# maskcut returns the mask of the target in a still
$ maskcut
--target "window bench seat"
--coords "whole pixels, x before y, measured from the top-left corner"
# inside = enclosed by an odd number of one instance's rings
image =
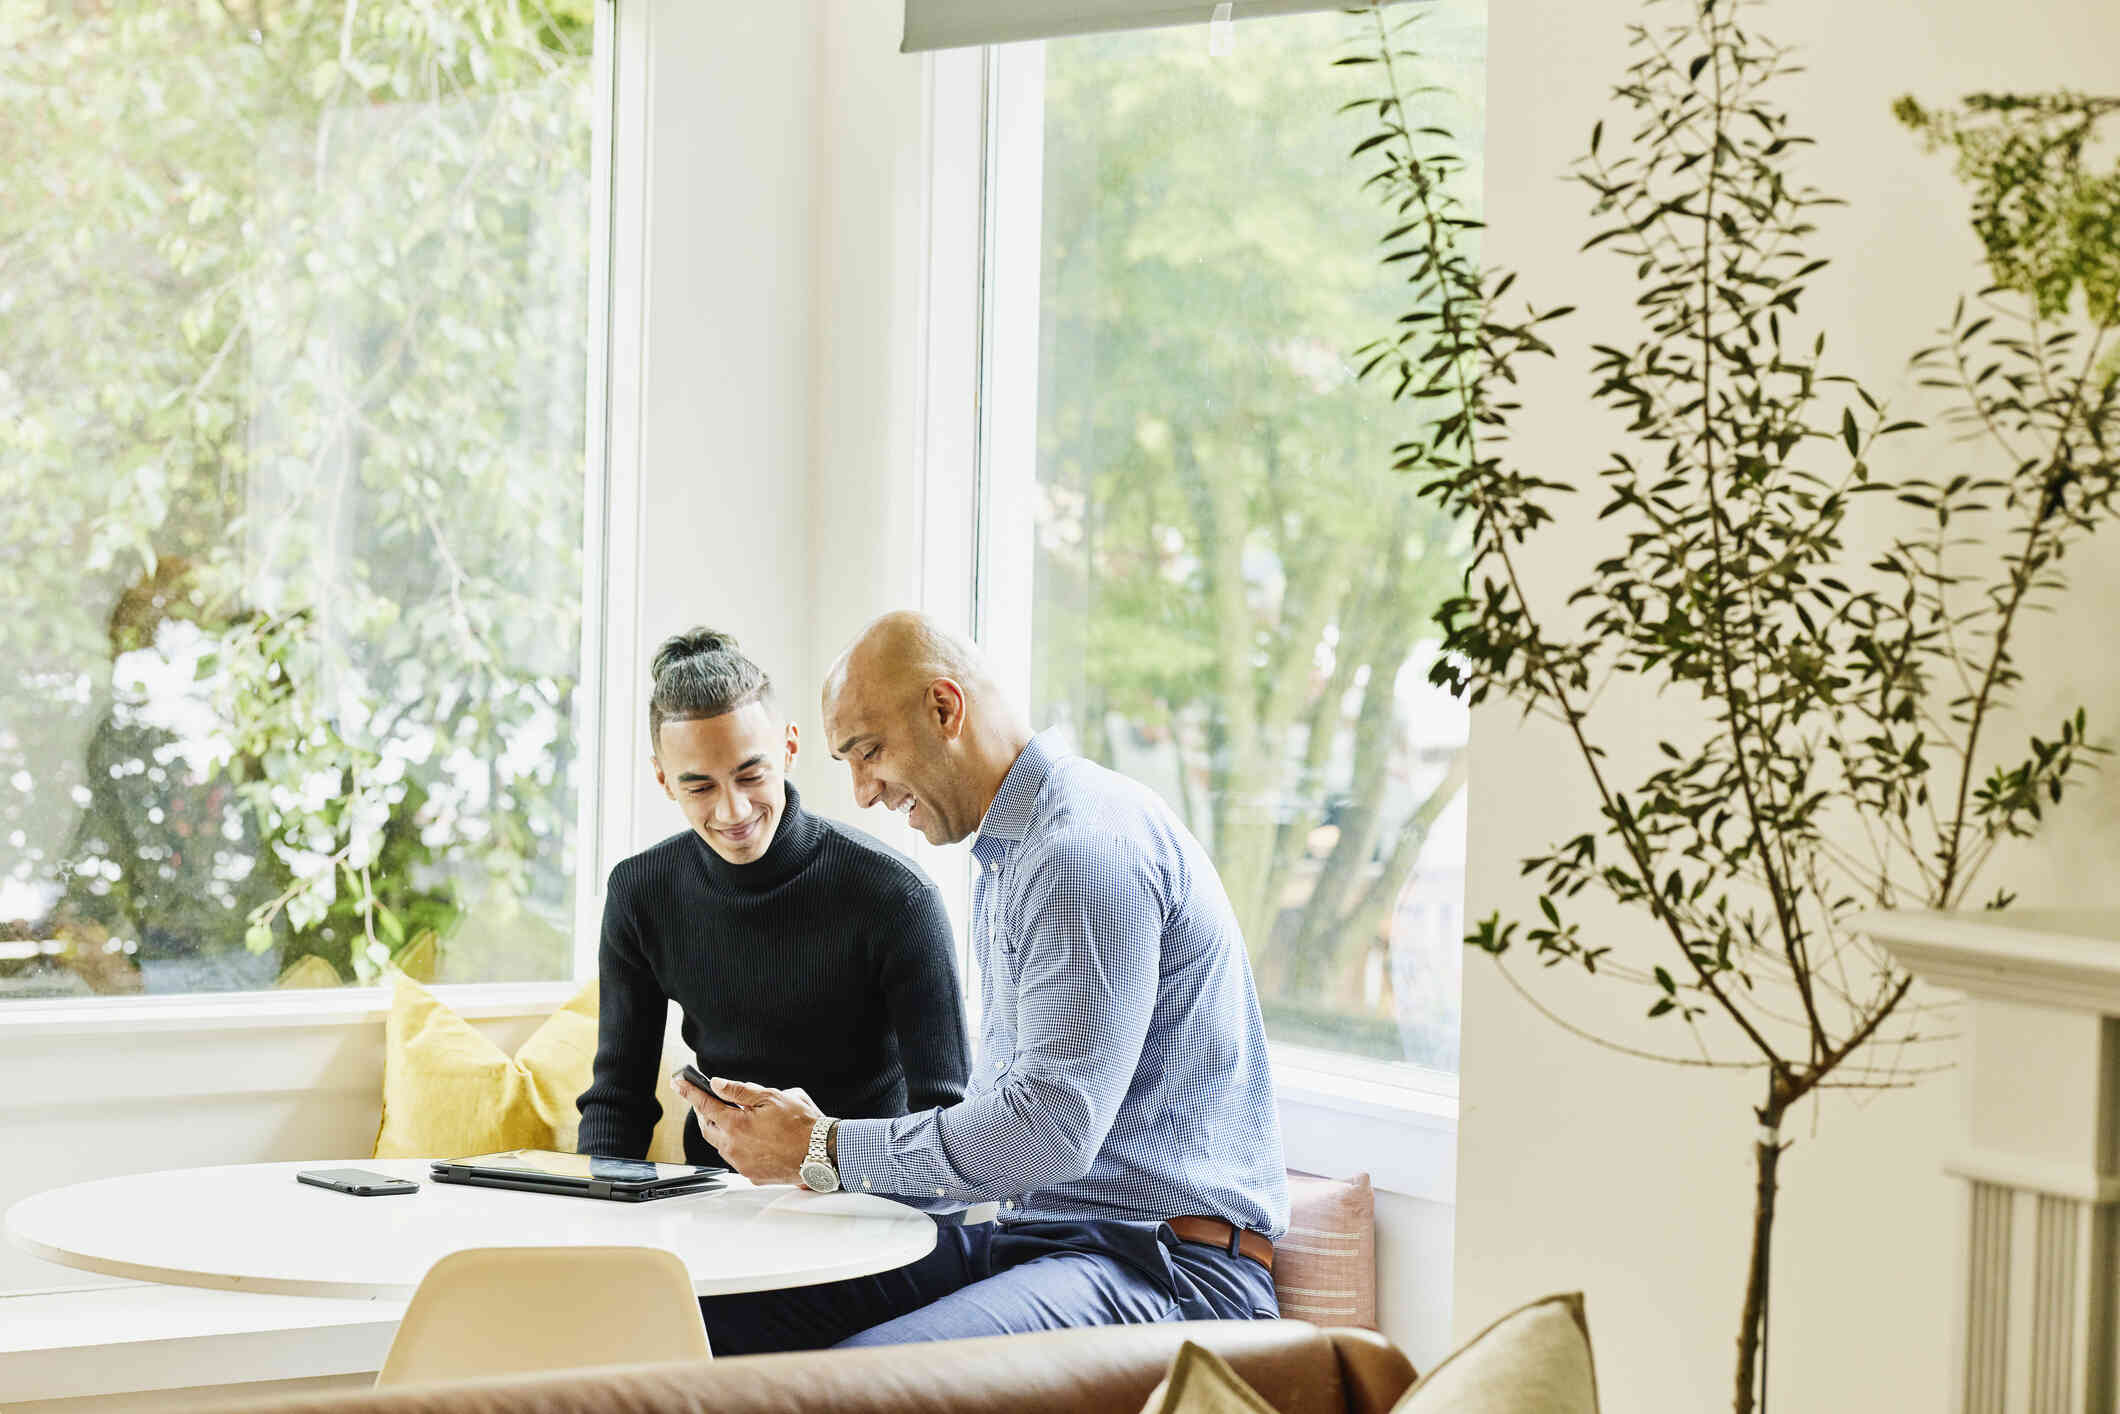
[[[32,1401],[82,1399],[82,1407],[112,1408],[117,1396],[210,1388],[233,1397],[254,1383],[352,1376],[365,1383],[378,1370],[403,1310],[403,1303],[271,1295],[143,1283],[0,1295],[0,1405],[11,1411]]]

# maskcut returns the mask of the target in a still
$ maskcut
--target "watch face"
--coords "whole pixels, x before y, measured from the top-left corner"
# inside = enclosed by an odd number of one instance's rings
[[[839,1177],[835,1169],[827,1163],[807,1162],[800,1167],[800,1177],[805,1186],[816,1192],[834,1192],[840,1187]]]

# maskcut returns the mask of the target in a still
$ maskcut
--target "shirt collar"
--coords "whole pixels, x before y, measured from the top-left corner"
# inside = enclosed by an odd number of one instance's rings
[[[974,853],[1021,842],[1029,828],[1034,804],[1055,763],[1064,754],[1052,729],[1034,736],[1023,748],[1005,776],[980,825],[974,844]]]

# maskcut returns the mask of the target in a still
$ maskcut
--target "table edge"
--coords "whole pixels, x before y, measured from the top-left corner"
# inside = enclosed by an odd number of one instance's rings
[[[41,1260],[78,1270],[153,1283],[259,1294],[398,1302],[409,1301],[417,1285],[326,1281],[310,1279],[232,1276],[193,1269],[168,1268],[55,1248],[17,1229],[14,1218],[18,1203],[10,1205],[5,1214],[5,1235],[12,1245]],[[800,1273],[800,1280],[759,1284],[755,1277],[695,1278],[692,1284],[697,1296],[725,1295],[795,1289],[897,1270],[931,1254],[938,1240],[938,1226],[931,1215],[908,1206],[905,1213],[925,1219],[926,1243],[903,1259],[891,1254],[848,1261],[831,1268]]]

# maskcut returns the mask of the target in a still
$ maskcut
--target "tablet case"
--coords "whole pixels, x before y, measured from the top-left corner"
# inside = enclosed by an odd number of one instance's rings
[[[647,1180],[576,1179],[564,1175],[486,1168],[449,1160],[432,1160],[429,1175],[437,1183],[479,1186],[628,1202],[637,1202],[713,1191],[721,1188],[725,1169],[711,1169],[699,1173]]]

